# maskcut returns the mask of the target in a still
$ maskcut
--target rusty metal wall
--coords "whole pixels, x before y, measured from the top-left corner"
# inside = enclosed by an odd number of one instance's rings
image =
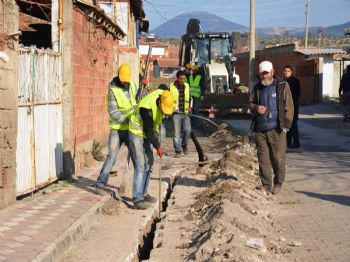
[[[40,50],[33,48],[21,48],[19,59],[19,83],[18,90],[19,98],[17,160],[17,196],[34,191],[58,179],[63,171],[62,158],[63,153],[62,142],[62,86],[61,63],[59,54],[51,51]]]

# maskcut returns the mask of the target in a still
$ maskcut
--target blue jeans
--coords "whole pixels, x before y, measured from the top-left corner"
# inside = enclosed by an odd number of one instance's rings
[[[143,137],[129,133],[130,148],[133,162],[134,166],[133,189],[133,201],[136,202],[143,200],[145,195],[147,194],[149,183],[152,173],[152,169],[154,161],[153,153],[151,147],[151,145],[148,139],[144,139]]]
[[[128,135],[128,130],[115,130],[111,129],[109,137],[108,154],[106,159],[100,172],[100,174],[98,178],[97,179],[97,186],[100,187],[105,187],[108,181],[109,175],[116,161],[117,157],[120,147],[123,142],[128,148],[129,146]]]
[[[199,115],[200,101],[201,103],[200,98],[198,98],[192,97],[193,101],[193,105],[192,114],[195,115]],[[191,117],[191,122],[193,127],[198,127],[199,123],[199,119],[195,117]]]
[[[174,134],[173,141],[175,152],[179,153],[182,151],[182,147],[186,147],[188,143],[190,137],[191,129],[191,124],[189,116],[182,114],[175,113],[172,117],[174,129]]]

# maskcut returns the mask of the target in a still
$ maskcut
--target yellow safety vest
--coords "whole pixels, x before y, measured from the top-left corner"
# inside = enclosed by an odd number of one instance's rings
[[[192,74],[189,79],[190,84],[189,82],[190,87],[191,95],[196,98],[200,98],[201,94],[201,89],[200,85],[201,75],[196,75],[194,79]]]
[[[135,83],[132,80],[130,83],[129,92],[130,98],[127,98],[127,97],[124,92],[123,88],[114,85],[110,85],[109,87],[113,93],[116,100],[118,109],[125,117],[129,117],[133,115],[134,111],[134,106],[136,106],[136,92],[137,92]],[[109,117],[109,123],[110,129],[121,130],[128,130],[129,126],[129,125],[130,124],[126,123],[121,124],[116,121],[110,116]],[[108,98],[108,94],[107,97],[107,110],[108,108],[108,102],[109,104]]]
[[[156,90],[150,93],[143,98],[141,100],[138,104],[136,111],[136,113],[132,115],[130,120],[129,123],[129,132],[131,133],[145,138],[145,134],[143,128],[143,121],[140,115],[140,108],[152,109],[153,124],[154,122],[153,130],[155,134],[159,134],[159,126],[162,122],[163,113],[162,112],[159,107],[158,107],[156,102],[159,97],[164,91],[165,90],[159,89]]]
[[[174,82],[170,84],[170,92],[172,95],[174,99],[174,110],[177,111],[179,110],[179,104],[178,106],[179,96],[179,92],[175,84],[175,82]],[[185,96],[184,105],[184,110],[186,114],[187,114],[190,107],[190,89],[188,84],[186,83],[184,83],[185,87],[185,91],[184,92]]]

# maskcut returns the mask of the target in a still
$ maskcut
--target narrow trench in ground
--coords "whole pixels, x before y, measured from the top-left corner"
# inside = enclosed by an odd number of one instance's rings
[[[157,224],[162,221],[161,220],[160,218],[157,218],[153,221],[150,232],[146,235],[145,235],[143,239],[143,243],[142,247],[140,244],[138,251],[139,257],[139,261],[147,260],[150,258],[150,254],[153,249],[153,242]],[[175,187],[177,179],[179,178],[175,177],[173,183],[169,185],[168,191],[165,200],[162,204],[162,212],[166,212],[166,210],[168,206],[168,201],[172,194],[174,186]]]

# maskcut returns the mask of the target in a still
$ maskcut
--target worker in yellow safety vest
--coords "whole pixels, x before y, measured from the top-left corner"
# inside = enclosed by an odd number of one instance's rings
[[[193,66],[189,63],[185,65],[185,72],[186,74],[185,83],[189,84],[191,73],[192,67]]]
[[[159,133],[159,127],[162,123],[163,115],[172,115],[174,108],[174,100],[166,85],[161,84],[158,89],[150,93],[140,100],[137,106],[136,113],[131,118],[129,124],[129,137],[131,154],[134,166],[133,189],[133,197],[134,207],[137,209],[145,209],[150,207],[151,203],[156,201],[156,199],[148,194],[147,191],[152,172],[152,168],[154,160],[151,145],[156,149],[157,155],[161,157],[163,153],[160,142],[157,137]]]
[[[136,108],[136,98],[137,88],[135,84],[131,79],[131,67],[127,64],[121,64],[118,70],[118,76],[113,78],[108,87],[107,104],[107,110],[109,114],[109,122],[110,132],[109,139],[108,154],[96,182],[96,192],[102,195],[106,194],[104,189],[107,184],[110,172],[115,163],[120,147],[123,143],[129,147],[128,135],[129,123],[129,118],[133,115]]]
[[[199,111],[201,99],[205,92],[201,74],[199,74],[197,65],[193,65],[192,68],[192,74],[189,79],[189,81],[190,89],[193,101],[193,107],[192,114],[195,115],[199,115]],[[198,127],[198,119],[192,116],[191,120],[193,127]]]
[[[191,97],[189,85],[185,81],[186,76],[185,71],[178,71],[176,75],[177,79],[176,81],[170,84],[170,91],[174,98],[174,107],[175,111],[172,118],[174,130],[174,134],[173,141],[175,152],[175,157],[180,157],[182,150],[185,155],[189,154],[188,153],[187,145],[190,137],[191,129],[191,123],[189,118],[188,113],[191,113]]]

